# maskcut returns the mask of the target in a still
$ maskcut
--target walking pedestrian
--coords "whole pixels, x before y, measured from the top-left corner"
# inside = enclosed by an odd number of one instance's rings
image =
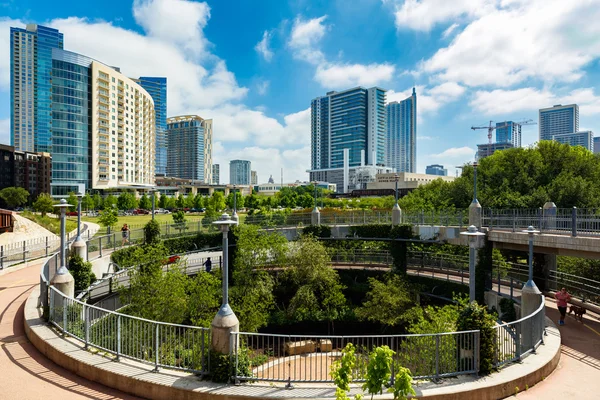
[[[559,325],[564,325],[565,323],[564,321],[567,309],[568,303],[571,299],[571,295],[567,292],[565,286],[560,291],[556,292],[555,297],[557,301],[557,307],[560,313]]]
[[[122,234],[122,246],[126,245],[125,244],[126,241],[128,245],[129,243],[130,245],[129,238],[129,233],[130,231],[127,224],[124,224],[121,230]]]
[[[212,268],[212,262],[210,258],[211,257],[207,257],[207,259],[204,264],[206,272],[210,273]]]

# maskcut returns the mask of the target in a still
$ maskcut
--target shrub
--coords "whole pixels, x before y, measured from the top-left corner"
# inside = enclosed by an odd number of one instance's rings
[[[92,263],[85,261],[78,255],[73,252],[69,258],[68,264],[68,268],[75,281],[75,292],[81,291],[85,289],[91,285],[96,279],[95,275],[92,271]]]
[[[160,241],[160,233],[161,233],[159,224],[156,220],[152,219],[144,227],[144,240],[146,244],[154,244]]]
[[[501,313],[500,318],[502,321],[509,322],[514,322],[517,318],[516,313],[514,305],[515,304],[514,300],[506,298],[502,298],[499,303]]]
[[[210,357],[211,369],[210,374],[212,382],[223,383],[227,383],[233,375],[248,377],[252,377],[252,372],[250,366],[250,362],[247,348],[240,347],[237,352],[238,356],[237,371],[234,370],[236,365],[235,357],[232,357],[228,354],[222,354],[211,350]]]
[[[323,238],[327,238],[331,237],[331,227],[323,225],[310,225],[306,227],[305,227],[302,232],[304,234],[310,234],[314,236],[314,237]]]
[[[478,305],[475,301],[466,306],[460,313],[457,323],[457,331],[476,330],[480,330],[480,366],[479,373],[483,375],[490,374],[494,368],[494,363],[495,345],[497,338],[497,334],[495,328],[495,319],[492,315],[488,313],[486,307]],[[467,343],[466,345],[470,351],[475,344]]]

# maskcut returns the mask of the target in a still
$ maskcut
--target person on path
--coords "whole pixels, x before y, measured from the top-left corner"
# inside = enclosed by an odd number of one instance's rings
[[[210,258],[211,257],[207,257],[207,259],[204,264],[206,272],[210,273],[212,268],[212,262]]]
[[[128,245],[129,243],[130,245],[129,238],[129,233],[130,231],[127,224],[124,224],[121,230],[122,234],[122,245],[123,247],[126,241]]]
[[[560,313],[559,325],[564,325],[565,323],[564,321],[567,309],[567,305],[571,298],[570,294],[565,290],[567,289],[563,287],[560,291],[556,292],[555,297],[557,301],[557,307]]]

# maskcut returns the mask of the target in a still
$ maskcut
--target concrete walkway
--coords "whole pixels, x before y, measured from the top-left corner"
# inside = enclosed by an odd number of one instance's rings
[[[47,400],[86,399],[137,399],[138,397],[131,396],[83,378],[55,364],[40,353],[28,340],[25,335],[23,325],[23,314],[24,304],[31,290],[39,284],[39,276],[40,268],[44,260],[39,260],[21,269],[16,269],[0,276],[0,345],[2,349],[0,353],[0,398],[4,399],[33,400],[43,399]]]

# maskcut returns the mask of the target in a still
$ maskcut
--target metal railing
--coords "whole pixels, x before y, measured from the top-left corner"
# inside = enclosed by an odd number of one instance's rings
[[[181,370],[198,374],[208,374],[209,368],[210,329],[206,328],[153,321],[103,309],[68,297],[51,285],[49,307],[49,322],[66,334],[84,342],[86,348],[93,347],[115,355],[117,360],[122,357],[131,359],[153,365],[155,369],[163,368]]]
[[[546,333],[545,328],[545,301],[544,296],[541,296],[541,303],[537,309],[531,314],[516,321],[502,324],[495,327],[496,333],[495,355],[494,366],[499,367],[512,362],[521,361],[522,357],[530,353],[534,353],[538,346],[543,344]],[[524,334],[529,331],[529,335]]]
[[[479,369],[479,330],[470,331],[430,334],[347,336],[295,335],[285,335],[239,332],[232,332],[230,338],[233,350],[231,354],[233,369],[233,378],[237,381],[333,382],[330,374],[331,366],[341,355],[341,351],[349,342],[356,347],[356,365],[353,374],[355,382],[365,381],[370,354],[376,347],[386,345],[396,353],[393,357],[392,371],[399,366],[408,367],[411,371],[414,379],[430,379],[437,380],[441,378],[462,375],[476,374]],[[240,367],[247,362],[250,366],[250,371]],[[395,373],[392,373],[392,385]]]

